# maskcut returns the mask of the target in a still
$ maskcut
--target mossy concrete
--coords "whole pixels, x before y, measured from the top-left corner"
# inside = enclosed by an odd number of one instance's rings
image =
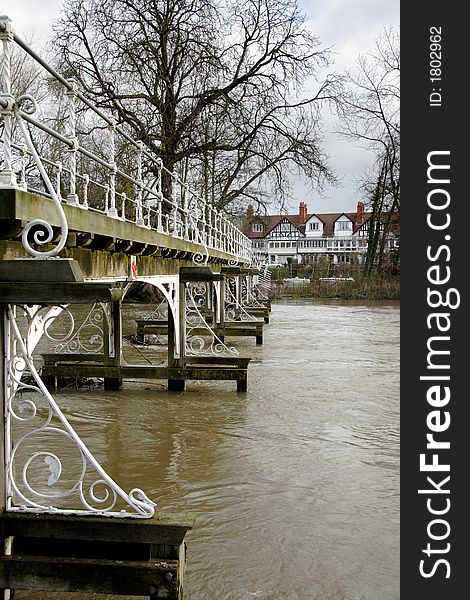
[[[62,204],[68,222],[69,234],[66,246],[58,256],[77,260],[86,278],[117,277],[127,277],[130,272],[131,256],[135,256],[138,276],[146,276],[161,274],[179,274],[179,267],[192,265],[193,256],[200,254],[203,249],[201,245],[154,231],[120,219],[114,219],[103,214],[64,204]],[[41,218],[54,227],[58,239],[60,232],[60,219],[52,200],[20,190],[0,190],[0,237],[0,260],[10,259],[29,256],[21,245],[20,234],[23,227],[34,219]],[[213,265],[226,265],[234,256],[219,250],[209,249],[209,262]],[[52,249],[53,245],[43,247],[44,250]]]
[[[121,252],[117,252],[76,247],[74,248],[66,247],[58,254],[62,258],[69,258],[77,261],[86,279],[115,278],[124,278],[129,276],[131,272],[132,255]],[[135,256],[136,266],[136,272],[138,276],[169,275],[178,275],[180,267],[189,267],[194,265],[190,259],[174,257],[168,258],[161,256]],[[29,258],[20,241],[6,240],[0,240],[0,261],[12,260],[19,258]],[[214,260],[210,262],[214,271],[218,271],[219,261]]]

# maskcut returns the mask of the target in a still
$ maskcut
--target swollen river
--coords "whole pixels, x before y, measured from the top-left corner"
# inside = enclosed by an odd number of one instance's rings
[[[99,388],[65,390],[55,396],[92,451],[125,490],[141,486],[163,512],[187,513],[196,516],[195,529],[187,536],[188,562],[185,580],[185,600],[395,600],[399,598],[399,312],[398,304],[321,303],[316,301],[284,302],[273,303],[270,324],[264,327],[264,345],[256,347],[253,338],[228,338],[243,356],[253,356],[248,373],[248,393],[237,395],[235,382],[187,382],[187,391],[167,393],[164,381],[125,381],[122,392],[104,392]],[[60,598],[64,595],[16,592],[16,600]]]

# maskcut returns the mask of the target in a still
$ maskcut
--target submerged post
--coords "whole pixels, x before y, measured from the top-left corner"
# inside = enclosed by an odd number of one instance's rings
[[[177,313],[175,317],[169,306],[168,315],[168,367],[173,368],[184,368],[185,338],[185,285],[178,276],[177,291],[179,299],[177,306]],[[168,391],[185,391],[185,379],[176,379],[168,378]],[[178,319],[179,327],[176,327],[175,318]],[[177,356],[176,350],[177,346],[179,349],[179,356]]]
[[[118,369],[122,366],[122,300],[116,300],[109,303],[109,310],[107,315],[103,310],[104,349],[104,365]],[[119,390],[122,386],[122,377],[114,377],[104,376],[104,390]]]

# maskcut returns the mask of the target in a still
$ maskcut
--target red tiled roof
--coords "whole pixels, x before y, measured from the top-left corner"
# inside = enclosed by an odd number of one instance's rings
[[[305,223],[301,224],[299,214],[293,215],[255,215],[250,218],[244,217],[241,228],[243,233],[252,239],[258,239],[266,237],[282,220],[287,219],[303,234],[305,233]],[[371,216],[372,212],[364,212],[362,224],[357,223],[357,212],[340,212],[336,213],[308,213],[306,221],[307,223],[313,215],[324,223],[323,233],[323,237],[334,237],[334,224],[343,215],[349,218],[353,224],[353,234],[368,221]],[[395,217],[392,221],[392,231],[399,235],[399,218]],[[259,223],[263,225],[263,232],[253,232],[252,227],[253,223]],[[384,223],[387,218],[387,214],[383,213],[381,218]]]
[[[299,222],[299,215],[256,215],[249,219],[245,218],[242,228],[243,233],[252,239],[263,238],[267,235],[281,222],[285,219],[288,220],[304,234],[305,229],[305,225],[301,225]],[[259,223],[263,225],[263,232],[252,232],[252,223]]]

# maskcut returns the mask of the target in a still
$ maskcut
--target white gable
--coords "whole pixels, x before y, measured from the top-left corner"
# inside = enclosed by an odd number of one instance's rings
[[[351,219],[345,215],[341,215],[335,222],[334,227],[334,232],[335,236],[345,237],[347,236],[351,236],[353,231],[353,223]]]
[[[305,237],[320,237],[323,235],[324,223],[316,215],[312,215],[306,222],[305,227]]]

